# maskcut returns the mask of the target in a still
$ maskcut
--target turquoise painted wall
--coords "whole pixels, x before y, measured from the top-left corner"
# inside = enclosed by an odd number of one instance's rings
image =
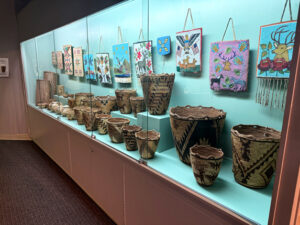
[[[132,85],[122,84],[103,85],[88,81],[84,78],[80,78],[63,74],[51,65],[51,52],[55,50],[62,50],[63,45],[70,44],[76,47],[80,46],[89,53],[108,52],[112,59],[112,45],[117,43],[118,37],[117,27],[121,26],[124,42],[129,42],[130,46],[138,40],[140,28],[143,28],[145,38],[152,40],[154,45],[153,54],[154,69],[156,73],[166,72],[170,73],[175,72],[176,77],[170,106],[185,105],[195,105],[212,106],[222,109],[227,112],[227,116],[222,140],[226,155],[231,155],[230,136],[230,128],[237,124],[257,124],[272,127],[281,131],[283,112],[279,110],[267,108],[255,103],[255,96],[257,84],[257,80],[255,76],[256,58],[260,26],[280,21],[284,0],[266,0],[262,1],[256,0],[247,1],[223,0],[164,0],[149,0],[149,9],[147,0],[131,0],[114,6],[35,38],[22,43],[21,48],[28,93],[29,102],[34,103],[36,73],[35,66],[35,41],[38,58],[38,72],[41,77],[43,70],[57,71],[60,75],[59,81],[69,93],[84,92],[92,91],[96,95],[113,95],[116,88],[136,88],[139,95],[142,95],[141,87],[136,78],[133,63],[132,66]],[[250,39],[250,58],[248,92],[243,93],[219,92],[212,91],[209,86],[209,50],[210,42],[220,41],[229,17],[233,17],[237,39]],[[176,72],[175,59],[175,33],[182,30],[187,10],[190,6],[192,10],[195,27],[203,27],[202,71],[197,74],[183,74]],[[165,35],[170,35],[172,40],[172,55],[164,58],[156,53],[156,38]],[[299,0],[292,0],[292,7],[293,17],[296,18],[299,4]],[[225,40],[233,40],[231,27],[229,27]],[[100,36],[102,36],[102,43],[99,51],[99,44]],[[190,20],[186,28],[192,28]],[[288,20],[288,14],[286,14],[284,20]],[[133,62],[133,55],[131,50],[131,61]]]

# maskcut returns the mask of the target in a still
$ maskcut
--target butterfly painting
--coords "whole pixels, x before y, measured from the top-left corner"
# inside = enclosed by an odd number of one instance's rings
[[[180,72],[197,72],[201,71],[201,54],[202,48],[201,44],[202,40],[202,28],[198,28],[193,30],[178,32],[176,34],[176,61],[177,71]]]
[[[57,51],[56,54],[57,64],[57,68],[61,70],[65,69],[64,68],[63,54],[62,51]]]
[[[101,83],[112,83],[110,71],[109,54],[110,53],[97,53],[95,59],[96,64],[96,68],[97,74]]]
[[[80,47],[76,47],[78,48],[73,48],[74,64],[74,75],[77,76],[82,77],[84,76],[83,63],[82,48]]]
[[[157,38],[157,51],[159,55],[167,55],[171,53],[171,47],[170,42],[171,44],[170,36],[165,36]]]
[[[152,41],[141,41],[143,42],[138,42],[133,44],[134,52],[135,63],[136,73],[139,78],[140,75],[147,74],[149,75],[153,73],[152,62]]]
[[[65,74],[69,75],[73,75],[73,55],[72,46],[70,45],[65,45],[63,46],[64,56]]]
[[[127,43],[121,43],[123,44],[119,44],[113,45],[112,49],[113,51],[113,69],[115,76],[115,80],[116,82],[125,83],[131,83],[131,68],[130,59],[129,44]]]
[[[85,54],[83,57],[84,62],[84,66],[85,74],[86,79],[92,80],[96,80],[96,76],[95,72],[94,63],[93,55],[91,54]]]

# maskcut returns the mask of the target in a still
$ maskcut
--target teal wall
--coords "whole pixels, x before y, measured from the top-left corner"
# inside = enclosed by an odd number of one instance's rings
[[[154,73],[166,72],[171,73],[175,72],[176,76],[170,106],[185,105],[194,105],[213,106],[224,110],[227,114],[223,139],[224,150],[227,155],[231,155],[230,140],[230,128],[237,124],[257,124],[281,130],[283,115],[281,110],[267,108],[255,103],[255,96],[257,84],[257,80],[255,76],[256,58],[260,26],[280,21],[284,1],[275,0],[245,0],[241,1],[231,0],[149,0],[149,9],[147,0],[130,0],[87,17],[35,38],[22,43],[21,48],[28,93],[29,103],[34,103],[36,73],[35,68],[35,42],[37,47],[38,65],[38,72],[41,77],[43,70],[57,71],[60,75],[59,81],[69,93],[84,92],[92,91],[96,95],[113,95],[116,88],[136,88],[139,95],[142,95],[141,87],[136,78],[133,63],[132,67],[132,85],[122,84],[102,85],[98,83],[91,83],[85,79],[62,74],[51,65],[51,52],[55,50],[62,50],[63,45],[70,44],[76,47],[80,46],[88,52],[94,54],[99,53],[99,45],[100,35],[102,35],[102,43],[100,51],[112,53],[112,45],[117,43],[118,37],[117,29],[119,25],[122,30],[124,42],[129,42],[130,46],[138,40],[140,28],[143,28],[145,39],[149,34],[149,40],[153,41],[154,47],[153,52]],[[220,41],[229,17],[233,17],[237,39],[250,39],[250,58],[248,92],[243,93],[219,92],[212,91],[209,86],[209,50],[210,42]],[[192,10],[195,27],[203,27],[202,71],[198,74],[181,74],[176,72],[175,61],[175,33],[182,30],[187,10],[190,6]],[[156,38],[165,35],[171,35],[173,55],[165,57],[165,64],[163,67],[163,57],[156,53]],[[292,6],[293,18],[296,18],[299,4],[299,0],[292,0]],[[231,27],[229,27],[225,40],[233,39]],[[186,28],[192,28],[190,20]],[[131,62],[133,62],[133,55],[131,50]],[[284,20],[288,20],[288,14],[286,14]]]

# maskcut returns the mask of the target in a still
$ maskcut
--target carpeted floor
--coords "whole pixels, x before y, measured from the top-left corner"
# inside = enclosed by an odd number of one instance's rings
[[[44,153],[33,142],[27,141],[0,141],[0,225],[88,225],[115,224],[83,191]]]

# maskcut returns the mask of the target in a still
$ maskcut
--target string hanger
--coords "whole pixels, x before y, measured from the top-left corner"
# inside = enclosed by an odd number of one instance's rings
[[[188,8],[186,16],[184,25],[183,30],[184,31],[185,30],[188,17],[190,14],[190,18],[192,22],[192,26],[194,29],[194,23],[192,14],[191,9],[192,8]]]
[[[141,41],[141,37],[142,37],[142,41],[144,41],[143,29],[141,27],[138,40]]]
[[[118,43],[123,43],[122,33],[121,28],[122,27],[118,26]]]
[[[293,20],[292,17],[291,1],[292,0],[286,0],[285,5],[284,5],[282,14],[280,22],[282,22],[285,12],[287,5],[288,2],[289,4],[289,8],[290,18],[291,22]]]
[[[99,46],[99,54],[101,52],[101,48],[102,40],[102,35],[100,35]]]
[[[230,20],[232,24],[232,28],[234,40],[236,40],[236,36],[235,32],[234,27],[233,19],[230,17],[227,23],[225,31],[223,35],[222,40],[223,41],[228,28],[230,22]]]

